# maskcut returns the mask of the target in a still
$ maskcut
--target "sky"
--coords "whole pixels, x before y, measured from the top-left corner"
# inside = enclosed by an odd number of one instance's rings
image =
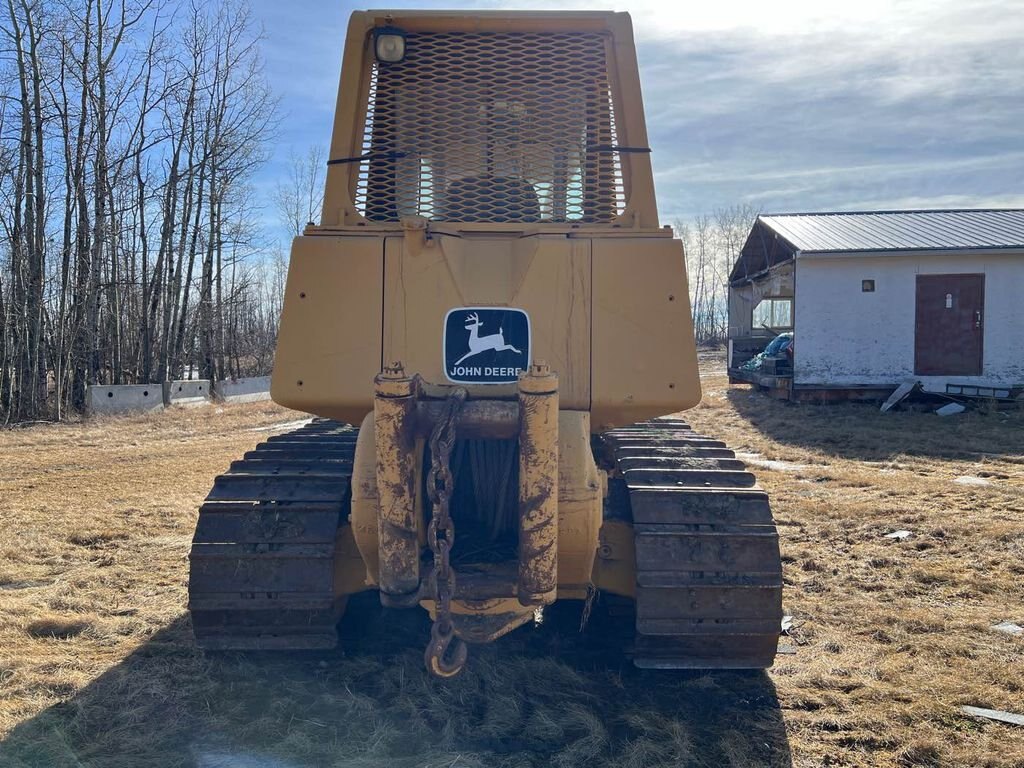
[[[275,180],[286,176],[289,155],[329,143],[347,19],[351,11],[364,8],[601,9],[629,11],[633,18],[660,213],[663,223],[688,220],[723,207],[746,204],[765,212],[971,207],[1024,207],[1024,2],[1020,0],[740,0],[583,2],[407,2],[399,5],[301,0],[251,0],[254,14],[264,25],[266,73],[281,105],[281,124],[270,162],[261,170],[256,184],[268,207]]]

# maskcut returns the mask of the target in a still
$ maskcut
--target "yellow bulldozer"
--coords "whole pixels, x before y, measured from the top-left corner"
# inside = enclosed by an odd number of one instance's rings
[[[467,643],[488,643],[532,620],[555,600],[592,601],[599,591],[631,601],[629,654],[636,666],[653,668],[765,668],[774,661],[781,617],[781,563],[768,498],[730,449],[669,416],[695,406],[701,395],[682,244],[659,222],[630,17],[618,12],[354,12],[348,27],[321,221],[293,242],[272,383],[275,402],[319,417],[297,431],[271,437],[219,477],[201,509],[190,557],[189,607],[197,643],[207,649],[304,649],[333,647],[348,596],[376,589],[384,606],[427,610],[433,622],[425,656],[428,669],[443,678],[458,673],[467,660]]]

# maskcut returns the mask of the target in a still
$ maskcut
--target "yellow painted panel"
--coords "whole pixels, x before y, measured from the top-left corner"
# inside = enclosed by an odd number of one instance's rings
[[[408,373],[419,373],[428,384],[445,384],[442,346],[444,319],[450,308],[505,305],[525,310],[531,321],[532,359],[546,361],[559,378],[560,408],[586,410],[590,404],[590,241],[573,240],[560,236],[504,237],[453,237],[436,235],[415,254],[402,237],[387,238],[385,265],[384,357],[388,362],[401,361]],[[515,397],[515,384],[505,385],[468,385],[470,395],[477,397]]]
[[[393,24],[410,33],[439,32],[475,34],[482,33],[544,33],[605,32],[607,36],[607,67],[614,102],[617,144],[631,147],[646,147],[648,142],[631,18],[628,13],[564,11],[438,11],[382,10],[354,12],[350,17],[343,58],[331,144],[331,157],[337,159],[355,157],[363,153],[362,144],[374,57],[370,41],[373,28]],[[395,229],[395,224],[367,220],[358,211],[353,198],[361,165],[357,163],[338,163],[327,168],[326,191],[321,222],[326,228],[358,224],[370,230]],[[629,198],[626,209],[616,223],[653,229],[658,223],[650,155],[645,153],[624,153],[619,157]],[[501,225],[495,229],[524,229],[523,225]],[[515,76],[514,68],[504,74]]]
[[[559,467],[558,536],[557,540],[559,597],[564,597],[574,590],[582,590],[584,595],[593,569],[602,514],[602,489],[591,449],[589,414],[571,411],[562,411],[559,420]]]
[[[701,393],[684,261],[681,243],[677,240],[638,237],[630,239],[594,239],[592,248],[593,274],[592,425],[598,431],[687,409],[700,402]]]
[[[611,593],[633,598],[635,594],[636,582],[636,571],[633,527],[630,523],[620,520],[608,520],[600,527],[598,556],[593,563],[592,581],[597,588]]]
[[[373,379],[380,369],[383,280],[382,240],[377,237],[297,237],[293,244],[270,393],[275,402],[290,408],[356,424],[373,408]]]

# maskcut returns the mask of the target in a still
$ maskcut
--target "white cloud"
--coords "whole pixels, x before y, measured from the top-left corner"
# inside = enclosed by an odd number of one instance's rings
[[[670,38],[683,32],[704,32],[752,28],[768,34],[788,32],[796,28],[805,30],[867,24],[885,12],[893,4],[885,0],[861,0],[857,2],[823,2],[819,0],[777,0],[771,3],[760,0],[720,0],[716,2],[680,2],[676,0],[633,0],[629,3],[604,0],[580,0],[576,2],[548,2],[544,0],[527,0],[508,2],[477,2],[476,7],[509,8],[528,10],[604,10],[627,11],[631,14],[636,30],[646,36]]]
[[[623,1],[482,0],[461,4],[468,9],[583,10],[629,10],[635,27],[661,212],[682,217],[745,201],[778,211],[899,207],[900,201],[917,207],[1021,204],[1020,185],[1024,172],[1020,138],[1024,117],[1024,14],[1016,0],[809,0]],[[268,61],[289,117],[282,130],[279,155],[286,158],[289,145],[299,150],[329,131],[346,20],[355,2],[326,8],[315,0],[255,0],[257,14],[264,14],[269,37]],[[443,0],[413,5],[444,9],[459,3]]]
[[[922,196],[911,196],[892,198],[871,198],[863,200],[850,200],[846,210],[888,210],[942,208],[952,209],[961,208],[1024,208],[1024,195],[991,196],[985,195],[954,195]]]

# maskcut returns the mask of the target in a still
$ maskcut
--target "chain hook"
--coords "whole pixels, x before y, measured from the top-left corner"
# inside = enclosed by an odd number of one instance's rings
[[[449,624],[446,632],[442,627],[440,622],[435,622],[431,629],[431,637],[425,652],[425,660],[428,671],[438,677],[447,678],[455,676],[463,669],[468,657],[468,648],[465,642],[454,634],[454,628]]]

